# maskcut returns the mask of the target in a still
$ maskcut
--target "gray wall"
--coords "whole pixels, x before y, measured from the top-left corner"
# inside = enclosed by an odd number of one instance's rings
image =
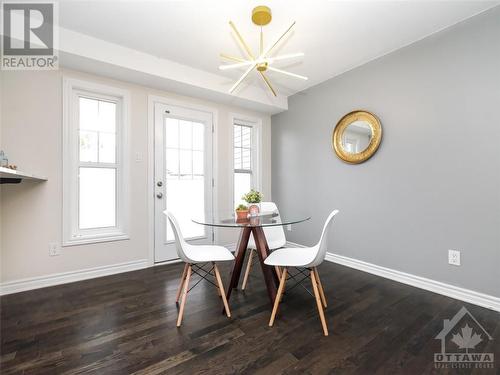
[[[272,117],[272,195],[282,211],[289,214],[311,214],[311,222],[294,226],[292,232],[286,232],[289,240],[308,245],[317,242],[324,219],[333,208],[341,209],[329,243],[330,252],[500,297],[500,7],[485,13],[291,97],[288,111]],[[341,162],[332,151],[331,137],[334,126],[343,115],[355,109],[370,110],[380,118],[383,128],[383,140],[378,152],[364,164],[350,165]],[[451,266],[447,263],[447,249],[461,250],[462,267]]]

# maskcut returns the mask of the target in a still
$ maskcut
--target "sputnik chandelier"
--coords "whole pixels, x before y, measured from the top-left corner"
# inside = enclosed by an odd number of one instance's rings
[[[275,62],[304,56],[303,52],[271,57],[275,49],[285,37],[289,35],[295,25],[294,21],[284,33],[271,44],[265,48],[262,27],[270,23],[272,18],[271,9],[266,6],[256,6],[252,12],[252,20],[255,25],[260,26],[260,38],[259,53],[257,58],[252,52],[248,45],[244,40],[232,20],[229,23],[238,41],[241,45],[246,54],[246,58],[241,58],[223,54],[219,55],[224,59],[235,63],[218,66],[220,70],[226,70],[242,68],[246,67],[247,69],[231,88],[228,92],[233,93],[251,72],[255,69],[259,73],[274,96],[278,96],[269,79],[265,74],[267,70],[304,80],[309,79],[303,76],[270,66]]]

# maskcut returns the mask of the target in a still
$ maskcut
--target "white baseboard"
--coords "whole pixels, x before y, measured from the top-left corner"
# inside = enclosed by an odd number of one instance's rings
[[[389,279],[402,283],[450,297],[459,300],[497,311],[500,311],[500,298],[463,288],[426,278],[384,267],[344,256],[327,252],[326,260],[332,262]]]
[[[183,262],[179,257],[178,259],[174,259],[160,262],[153,263],[153,267],[166,265],[179,263]]]
[[[287,241],[287,247],[307,247],[305,246],[294,242],[288,241]]]
[[[147,258],[142,260],[138,260],[111,265],[91,268],[75,271],[61,273],[38,277],[22,279],[8,282],[0,284],[0,295],[4,295],[35,289],[78,281],[105,276],[147,268],[149,266]]]
[[[339,264],[362,271],[389,279],[405,284],[426,290],[469,303],[497,311],[500,311],[500,298],[437,281],[407,273],[384,267],[352,258],[332,253],[327,253],[325,260]],[[288,241],[287,244],[294,247],[305,247],[302,245]]]

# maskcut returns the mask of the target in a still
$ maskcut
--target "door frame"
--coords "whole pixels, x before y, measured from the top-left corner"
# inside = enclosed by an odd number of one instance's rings
[[[175,106],[208,113],[212,115],[213,126],[212,141],[212,175],[214,183],[212,190],[212,206],[215,213],[217,213],[218,203],[217,197],[218,177],[218,110],[213,107],[202,105],[186,100],[182,100],[164,96],[148,94],[148,124],[147,128],[148,134],[147,165],[147,181],[148,203],[148,262],[149,266],[161,265],[180,262],[182,260],[173,260],[157,263],[155,263],[155,245],[155,209],[154,205],[155,199],[155,171],[154,164],[155,160],[154,143],[155,122],[154,119],[154,108],[156,103]],[[214,234],[214,242],[218,243],[219,234],[215,227]],[[137,155],[134,155],[134,159],[137,160]]]

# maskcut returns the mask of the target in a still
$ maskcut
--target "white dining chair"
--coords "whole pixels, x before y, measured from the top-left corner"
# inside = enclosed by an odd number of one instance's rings
[[[189,290],[189,284],[192,273],[196,274],[217,287],[218,293],[222,299],[225,311],[228,317],[231,316],[230,311],[221,277],[216,262],[229,261],[235,260],[233,254],[226,248],[222,246],[210,245],[192,245],[186,242],[183,237],[177,220],[171,212],[164,211],[171,225],[174,234],[177,253],[180,259],[185,262],[185,265],[176,297],[176,303],[178,303],[182,292],[182,297],[177,322],[177,327],[181,326],[185,306],[188,292],[199,283],[197,283]],[[208,263],[212,263],[212,268],[208,271],[202,266]],[[216,284],[209,280],[207,276],[213,274]]]
[[[286,238],[282,225],[277,226],[271,226],[263,227],[263,229],[270,252],[286,245]],[[241,289],[244,290],[246,288],[254,257],[257,256],[257,247],[253,235],[251,235],[248,242],[247,248],[250,250],[246,267]],[[263,213],[279,213],[277,206],[274,202],[260,202],[260,211]],[[279,278],[281,275],[279,267],[274,267]]]
[[[292,268],[303,269],[300,273],[304,274],[304,269],[309,272],[313,290],[323,330],[325,336],[328,336],[328,330],[323,309],[327,307],[327,303],[326,299],[317,268],[324,260],[327,252],[327,240],[329,229],[333,221],[334,216],[340,211],[334,209],[330,214],[326,220],[319,242],[314,247],[298,248],[284,248],[276,250],[267,257],[264,261],[265,265],[283,267],[277,294],[275,299],[271,317],[269,322],[269,326],[273,326],[275,318],[285,287],[288,272],[288,268]]]

